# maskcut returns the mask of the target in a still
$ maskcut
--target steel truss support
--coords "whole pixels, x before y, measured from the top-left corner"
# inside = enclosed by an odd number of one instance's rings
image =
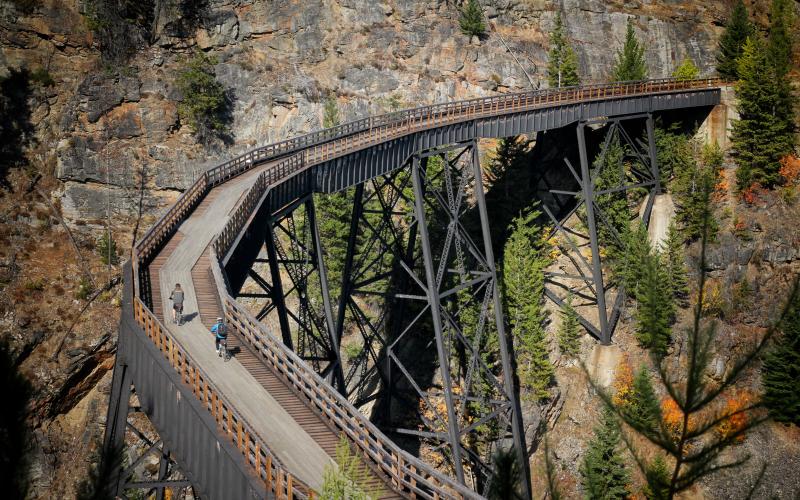
[[[548,188],[552,196],[576,195],[580,197],[578,204],[564,216],[558,219],[546,205],[542,207],[553,224],[553,233],[560,235],[559,248],[569,260],[573,268],[564,273],[546,273],[545,295],[562,308],[565,294],[556,292],[558,287],[583,300],[582,305],[595,305],[597,310],[597,321],[593,320],[579,313],[579,319],[588,332],[605,345],[609,344],[624,302],[625,292],[621,285],[605,281],[601,256],[602,252],[599,228],[603,228],[614,242],[621,242],[619,232],[603,209],[603,199],[612,196],[621,196],[628,201],[628,192],[635,189],[648,189],[648,196],[642,215],[642,221],[645,225],[649,223],[655,196],[662,191],[654,132],[654,123],[652,114],[617,117],[611,120],[598,120],[591,123],[581,121],[577,126],[577,141],[580,164],[579,172],[566,157],[564,163],[579,186],[580,192]],[[588,156],[587,139],[587,125],[605,125],[605,135],[593,167]],[[597,188],[602,168],[618,168],[617,186]],[[579,212],[588,232],[583,234],[568,227],[565,222]],[[643,140],[632,134],[625,124],[645,120],[644,132],[646,136]],[[612,144],[623,149],[617,165],[608,165],[605,161]],[[590,257],[585,256],[580,247],[589,249]],[[616,291],[613,301],[608,301],[612,291]]]
[[[476,141],[469,141],[415,154],[404,167],[356,188],[336,324],[337,338],[360,347],[347,361],[345,377],[348,398],[362,408],[374,400],[373,419],[398,439],[410,439],[448,462],[456,479],[483,492],[492,478],[490,458],[497,446],[513,447],[525,469],[525,494],[530,498],[528,463],[517,388],[513,374],[513,350],[505,332]]]
[[[186,496],[176,496],[177,492],[186,492],[192,485],[185,477],[169,451],[152,429],[148,430],[151,425],[140,409],[128,367],[119,361],[114,371],[104,443],[101,459],[106,467],[110,467],[112,471],[111,477],[113,482],[108,493],[116,498],[126,499],[134,491],[144,492],[144,496],[150,498],[152,494],[156,500],[164,500],[167,490],[172,490],[171,498],[182,498]],[[147,472],[146,466],[153,456],[158,462],[158,468],[156,473]],[[194,491],[188,498],[196,498]],[[133,453],[140,450],[138,454]]]
[[[259,259],[254,263],[257,267],[249,270],[249,278],[262,292],[243,291],[237,296],[259,304],[259,309],[254,313],[258,320],[263,320],[276,316],[283,342],[329,381],[337,390],[344,392],[345,385],[335,321],[313,198],[309,195],[274,213],[267,222],[264,245],[265,260]],[[269,280],[265,277],[267,273],[265,267],[269,267]]]

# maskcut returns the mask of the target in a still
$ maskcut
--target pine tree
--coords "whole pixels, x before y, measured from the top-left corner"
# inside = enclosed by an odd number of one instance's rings
[[[622,245],[612,253],[613,274],[623,285],[627,294],[638,301],[642,290],[646,262],[650,257],[652,251],[646,227],[640,222],[631,227],[625,228],[622,235]]]
[[[693,308],[692,326],[684,331],[684,352],[680,357],[681,363],[658,363],[659,382],[669,396],[663,402],[660,410],[661,421],[657,432],[643,431],[625,411],[618,411],[616,415],[661,452],[670,458],[668,464],[658,464],[654,461],[644,472],[649,485],[645,493],[648,498],[672,500],[677,495],[692,488],[708,476],[720,470],[734,468],[741,464],[740,458],[725,452],[745,432],[763,421],[756,412],[760,405],[746,402],[737,405],[738,416],[735,432],[721,432],[715,422],[723,402],[723,397],[732,392],[731,388],[752,366],[775,336],[776,326],[784,323],[789,308],[784,308],[776,322],[769,326],[752,348],[746,348],[732,359],[720,381],[709,384],[706,375],[717,353],[716,321],[705,316],[707,281],[707,225],[710,215],[710,190],[704,192],[704,207],[702,218],[706,224],[702,232],[698,262],[697,298]],[[795,278],[788,304],[796,304],[800,293],[800,282]],[[626,444],[634,456],[642,457],[635,439],[626,439]],[[615,397],[601,390],[602,399],[606,402],[614,402]],[[725,411],[730,418],[729,405],[725,404]],[[786,387],[797,387],[796,380]]]
[[[554,29],[550,36],[550,42],[551,46],[548,58],[548,80],[550,88],[560,87],[580,85],[580,78],[578,72],[578,62],[576,53],[567,40],[565,31],[560,11],[556,16]]]
[[[378,494],[369,483],[369,472],[359,455],[352,452],[346,438],[342,436],[336,447],[335,466],[328,464],[324,467],[322,490],[319,495],[321,500],[339,500],[343,499],[354,500],[370,500],[378,498]]]
[[[640,431],[650,433],[657,432],[660,420],[660,403],[655,391],[649,374],[646,366],[642,365],[636,373],[633,380],[633,384],[630,398],[630,402],[623,410],[634,425],[638,426]]]
[[[616,65],[613,69],[611,79],[614,81],[638,81],[647,79],[647,71],[646,62],[644,56],[644,46],[640,44],[635,34],[631,17],[628,21],[625,41],[622,49],[618,52]]]
[[[717,71],[720,77],[729,80],[736,80],[739,78],[738,67],[738,60],[742,53],[743,48],[746,41],[753,33],[753,27],[749,20],[748,12],[744,4],[743,0],[738,0],[733,10],[725,30],[719,42],[719,52],[717,56]]]
[[[487,208],[489,217],[493,222],[491,230],[493,243],[496,248],[501,248],[506,240],[510,223],[530,202],[530,192],[529,188],[531,173],[527,157],[529,141],[517,136],[500,139],[496,148],[486,165],[484,172],[484,177],[487,188]]]
[[[596,196],[596,203],[602,213],[602,217],[598,225],[598,233],[601,244],[607,247],[613,247],[619,245],[618,238],[629,225],[631,217],[626,194],[624,190]],[[621,186],[626,182],[625,175],[623,171],[624,149],[620,142],[619,137],[615,135],[611,140],[604,155],[599,154],[594,162],[594,169],[598,170],[594,190],[598,191],[610,189]]]
[[[645,472],[647,483],[644,489],[643,494],[647,500],[667,500],[669,497],[669,491],[670,477],[666,462],[662,455],[657,455],[655,459],[647,465]]]
[[[692,59],[688,58],[684,59],[680,66],[673,72],[672,77],[679,80],[691,80],[699,78],[700,70],[694,63]]]
[[[215,66],[219,60],[214,56],[210,56],[199,50],[187,61],[178,76],[176,84],[183,97],[178,106],[179,115],[182,121],[188,124],[193,131],[202,142],[208,142],[214,135],[225,134],[228,130],[228,103],[224,86],[216,80]]]
[[[791,423],[800,426],[800,367],[800,297],[799,295],[781,325],[781,335],[777,337],[774,345],[765,357],[762,373],[763,384],[765,391],[763,399],[775,421]]]
[[[506,243],[503,262],[503,284],[507,306],[507,317],[511,326],[519,359],[519,375],[522,386],[528,389],[532,398],[537,401],[547,399],[550,395],[548,389],[551,384],[554,372],[553,367],[549,360],[544,325],[546,311],[543,306],[544,276],[543,272],[549,261],[545,252],[539,225],[533,223],[540,213],[534,209],[530,209],[513,220],[511,235]]]
[[[620,430],[619,425],[612,410],[605,408],[601,417],[600,425],[594,429],[594,437],[590,443],[583,460],[582,466],[580,470],[584,495],[587,500],[620,500],[628,498],[630,494],[628,488],[630,481],[630,476],[623,459],[622,455],[618,449],[620,442]]]
[[[770,24],[768,44],[767,50],[770,63],[779,78],[785,78],[791,68],[792,62],[792,28],[794,23],[793,14],[793,2],[790,0],[773,0],[770,13]]]
[[[664,267],[666,271],[669,288],[676,299],[684,299],[688,294],[687,274],[685,264],[684,241],[673,220],[668,227],[666,240],[663,243],[662,254]]]
[[[334,193],[323,193],[314,195],[317,222],[330,291],[333,299],[338,297],[346,255],[353,207],[353,189],[347,189]]]
[[[668,287],[667,280],[658,253],[649,255],[645,260],[642,272],[642,277],[639,288],[636,293],[638,304],[636,315],[636,337],[643,346],[648,348],[657,356],[664,356],[671,337],[671,330],[670,325],[675,310],[674,299]]]
[[[468,0],[467,5],[462,9],[459,22],[461,30],[465,35],[481,37],[485,32],[486,28],[481,7],[477,0]]]
[[[559,347],[563,354],[570,357],[575,357],[579,354],[581,334],[579,321],[577,313],[572,305],[574,295],[570,294],[560,311],[561,323],[557,335]]]
[[[739,74],[740,80],[736,87],[739,104],[740,119],[734,123],[732,140],[738,165],[737,182],[739,189],[744,190],[756,183],[766,187],[770,187],[780,182],[780,158],[793,152],[795,141],[794,132],[795,128],[792,102],[791,87],[786,77],[778,74],[771,64],[763,41],[756,36],[747,40],[739,64]]]
[[[685,238],[692,240],[699,238],[704,228],[708,231],[709,241],[713,241],[718,230],[718,223],[713,217],[708,221],[704,220],[704,205],[707,192],[713,191],[723,157],[718,145],[703,148],[702,165],[698,164],[691,151],[691,146],[684,135],[673,136],[679,140],[681,145],[675,149],[673,169],[674,173],[674,178],[670,185],[677,207],[676,220],[682,229]],[[659,156],[659,166],[661,166],[661,156]]]
[[[97,250],[101,260],[104,265],[115,265],[119,263],[119,259],[117,245],[115,240],[110,232],[104,232],[97,245]]]
[[[340,124],[340,120],[338,106],[335,96],[331,95],[325,100],[323,114],[323,128],[329,128],[334,127]]]

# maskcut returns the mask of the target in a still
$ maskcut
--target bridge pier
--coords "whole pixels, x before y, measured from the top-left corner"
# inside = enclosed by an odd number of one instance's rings
[[[655,197],[662,189],[658,163],[654,121],[652,112],[579,122],[576,127],[580,174],[566,157],[564,161],[580,191],[547,188],[556,201],[559,195],[579,196],[578,204],[564,216],[559,218],[544,204],[543,209],[553,224],[553,234],[562,234],[564,243],[559,244],[559,250],[568,257],[576,274],[546,272],[545,295],[560,307],[565,307],[565,301],[555,288],[561,288],[596,305],[597,321],[578,312],[580,322],[588,332],[604,345],[609,345],[625,299],[625,292],[621,284],[608,282],[604,275],[601,247],[621,243],[620,229],[603,209],[602,205],[613,197],[623,199],[622,203],[628,205],[627,192],[638,189],[648,189],[647,201],[642,214],[642,224],[648,226]],[[605,127],[605,134],[593,165],[590,164],[586,130],[590,127]],[[568,219],[582,210],[587,234],[582,234],[565,226]],[[618,180],[612,185],[599,186],[601,171],[606,168],[618,169]],[[642,140],[628,130],[624,123],[644,120],[643,130],[646,137]],[[586,258],[573,240],[576,236],[590,248],[590,261]],[[609,311],[608,293],[616,291]],[[613,148],[621,148],[622,153],[614,157]],[[601,230],[605,233],[606,242],[600,242]],[[575,281],[583,282],[581,286],[574,286]],[[617,159],[616,165],[606,164]]]

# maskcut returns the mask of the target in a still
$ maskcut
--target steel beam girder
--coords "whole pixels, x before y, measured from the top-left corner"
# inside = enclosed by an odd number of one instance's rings
[[[398,436],[414,436],[448,461],[458,480],[481,490],[492,479],[489,458],[499,439],[514,446],[522,464],[527,464],[519,401],[513,375],[513,354],[505,333],[476,142],[471,141],[418,152],[400,169],[371,182],[356,194],[337,319],[338,335],[359,332],[363,346],[362,355],[350,361],[346,377],[350,398],[357,406],[376,399],[379,404],[372,415],[384,429]],[[359,382],[353,372],[378,378],[382,387]],[[419,425],[409,429],[409,417]],[[491,437],[485,434],[487,428],[496,429]]]
[[[577,124],[577,139],[580,162],[580,175],[565,158],[565,163],[580,186],[580,199],[575,207],[559,220],[547,207],[542,207],[553,224],[553,233],[562,235],[565,243],[559,244],[559,250],[568,257],[574,268],[574,273],[547,273],[545,295],[560,307],[564,307],[564,300],[552,287],[560,287],[572,294],[582,298],[597,307],[598,318],[596,322],[579,313],[579,319],[588,332],[604,344],[609,344],[623,304],[625,293],[621,285],[608,282],[604,279],[598,230],[602,226],[616,241],[621,242],[619,233],[603,211],[598,197],[627,192],[633,189],[649,188],[649,195],[642,216],[642,222],[648,226],[655,197],[662,190],[659,172],[652,114],[647,113],[592,121],[593,125],[608,124],[595,164],[602,167],[591,168],[589,161],[586,140],[587,121]],[[599,189],[596,185],[609,148],[613,142],[623,147],[624,153],[619,164],[618,185]],[[587,234],[581,234],[566,227],[565,222],[583,207]],[[645,120],[646,140],[640,140],[625,127],[625,122]],[[607,297],[612,288],[617,291],[610,312],[607,307]],[[584,256],[579,247],[586,245],[589,249],[591,262]],[[552,195],[565,194],[565,190],[548,188]],[[581,286],[569,285],[576,280],[584,282]],[[575,242],[575,237],[582,241]]]
[[[313,197],[308,195],[274,213],[266,222],[264,249],[267,259],[255,259],[254,266],[269,267],[269,282],[258,269],[250,269],[249,277],[264,293],[239,293],[238,296],[258,305],[259,309],[256,315],[260,321],[277,315],[283,342],[330,382],[338,390],[344,392],[345,386],[336,327],[322,246],[320,239]]]

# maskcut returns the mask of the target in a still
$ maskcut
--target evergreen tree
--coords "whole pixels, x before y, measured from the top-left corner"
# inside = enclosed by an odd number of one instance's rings
[[[340,124],[340,120],[338,106],[335,96],[331,95],[325,100],[323,114],[323,128],[329,128],[334,127]]]
[[[738,69],[738,60],[742,53],[743,48],[746,41],[753,33],[753,27],[749,20],[747,10],[744,4],[743,0],[737,0],[725,30],[719,42],[719,52],[717,56],[717,71],[720,77],[729,80],[737,80],[739,76]]]
[[[577,56],[574,50],[568,42],[562,20],[560,11],[556,16],[555,27],[550,36],[550,42],[551,46],[548,58],[548,80],[550,88],[559,87],[574,86],[580,84],[580,78],[578,74],[578,63]]]
[[[773,0],[771,4],[769,37],[767,50],[769,62],[779,78],[785,78],[791,68],[792,62],[792,28],[794,23],[793,6],[792,0]]]
[[[314,195],[314,201],[321,245],[323,250],[323,255],[327,273],[327,278],[332,298],[337,299],[342,278],[344,262],[346,258],[347,246],[350,230],[350,221],[353,210],[353,188],[333,193],[322,193]]]
[[[678,177],[684,174],[694,175],[693,167],[695,162],[693,155],[693,149],[688,136],[680,130],[681,123],[674,123],[669,128],[657,127],[655,130],[655,140],[656,144],[658,165],[662,179],[671,179],[673,176]]]
[[[484,177],[487,188],[487,209],[489,217],[492,222],[492,241],[496,248],[502,248],[507,238],[511,221],[530,203],[531,193],[529,188],[531,173],[528,161],[528,153],[529,141],[516,136],[498,140],[497,146],[486,165],[484,172]]]
[[[596,196],[596,203],[602,213],[602,217],[598,224],[598,233],[601,244],[607,247],[613,247],[618,245],[618,239],[629,225],[631,217],[626,194],[624,190]],[[620,142],[619,138],[616,134],[609,143],[605,155],[598,154],[594,162],[594,169],[598,170],[594,188],[596,192],[622,186],[626,181],[623,162],[624,158],[624,149]]]
[[[184,66],[177,79],[177,86],[183,97],[178,106],[178,110],[181,120],[189,125],[193,131],[202,142],[207,142],[215,135],[225,135],[228,130],[229,115],[228,102],[224,86],[216,80],[215,65],[219,62],[215,56],[209,56],[198,50],[191,59],[185,62]]]
[[[370,500],[378,498],[379,492],[374,490],[369,481],[369,470],[358,455],[352,452],[346,438],[342,436],[336,447],[335,467],[331,464],[326,465],[323,472],[323,484],[319,499],[326,500]]]
[[[637,223],[633,227],[629,227],[624,230],[622,236],[622,245],[612,253],[613,274],[623,285],[627,294],[638,301],[642,290],[646,261],[650,258],[652,251],[649,241],[646,227],[642,223]]]
[[[557,335],[559,347],[562,353],[570,357],[575,357],[579,354],[581,333],[580,329],[580,325],[577,313],[572,305],[574,295],[570,294],[560,312],[561,318],[561,323]]]
[[[671,291],[673,296],[677,299],[684,299],[688,294],[687,274],[685,264],[684,241],[674,222],[669,223],[666,240],[663,243],[662,254],[664,267],[666,271],[668,286]]]
[[[462,9],[459,22],[462,32],[470,37],[473,36],[482,37],[486,29],[486,25],[484,21],[482,9],[477,0],[468,0],[466,6]]]
[[[631,17],[628,21],[625,41],[622,49],[618,52],[616,65],[613,69],[611,79],[614,81],[634,81],[645,80],[647,77],[647,71],[646,62],[644,56],[644,46],[640,44],[635,34]]]
[[[657,455],[655,459],[649,464],[647,464],[645,472],[647,483],[644,489],[643,494],[647,500],[667,500],[669,497],[669,491],[670,477],[666,462],[662,455]]]
[[[118,251],[116,242],[110,232],[104,232],[99,241],[97,246],[97,250],[101,260],[104,265],[117,265],[119,261]]]
[[[800,294],[795,299],[790,311],[784,319],[781,325],[781,335],[777,337],[774,345],[765,357],[762,372],[763,385],[765,390],[763,399],[775,421],[791,423],[800,426],[800,360]]]
[[[671,337],[671,330],[670,326],[675,308],[674,302],[661,261],[660,257],[657,253],[648,255],[644,263],[640,285],[636,293],[638,304],[636,315],[637,326],[635,335],[642,345],[650,349],[657,356],[664,356]]]
[[[684,59],[680,66],[673,72],[672,77],[680,80],[691,80],[699,78],[700,70],[689,57],[688,59]]]
[[[733,358],[721,380],[710,383],[706,375],[717,353],[716,322],[705,317],[707,281],[707,223],[710,219],[710,191],[704,191],[703,219],[706,225],[702,230],[698,263],[697,295],[691,326],[685,330],[684,352],[679,363],[658,363],[659,383],[670,396],[661,407],[661,420],[657,432],[643,431],[626,411],[618,411],[617,416],[669,458],[669,464],[659,464],[654,461],[645,471],[648,487],[646,492],[647,498],[672,500],[677,495],[692,488],[706,477],[722,469],[734,468],[742,463],[740,458],[724,452],[740,439],[743,433],[764,421],[755,412],[760,406],[739,400],[735,410],[740,412],[734,417],[729,413],[730,405],[726,405],[727,419],[717,420],[723,397],[732,392],[731,388],[752,366],[775,335],[776,326],[784,323],[788,308],[782,311],[777,322],[772,324],[753,346]],[[795,278],[788,304],[797,304],[800,288]],[[732,432],[720,432],[720,424],[734,419],[738,422]],[[634,439],[625,439],[634,456],[642,456]],[[601,390],[603,400],[610,403],[615,398]],[[787,387],[797,387],[797,380]]]
[[[708,231],[709,240],[713,241],[718,230],[718,225],[715,219],[704,220],[706,194],[713,191],[719,170],[722,164],[723,155],[718,145],[704,147],[701,166],[692,154],[690,142],[682,135],[673,135],[679,144],[672,151],[669,147],[665,147],[665,151],[671,151],[675,154],[664,153],[671,156],[673,165],[674,178],[670,185],[677,207],[676,220],[681,227],[685,238],[693,240],[699,238],[704,228]],[[661,151],[659,151],[659,166],[661,166]]]
[[[522,386],[528,388],[533,399],[538,401],[546,399],[550,396],[548,389],[552,381],[554,370],[549,360],[544,327],[546,312],[543,306],[544,276],[543,271],[549,263],[539,225],[534,222],[539,213],[536,209],[529,209],[513,221],[511,234],[506,244],[503,262],[503,283],[507,306],[507,317],[511,326],[519,359],[519,375]]]
[[[595,428],[594,437],[590,443],[583,460],[582,466],[580,470],[584,495],[587,500],[620,500],[628,498],[630,494],[628,488],[630,481],[630,476],[623,459],[622,455],[618,449],[620,442],[620,430],[619,425],[612,410],[605,408],[601,417],[600,425]]]
[[[763,42],[759,37],[752,37],[746,42],[739,64],[739,81],[736,87],[740,119],[734,123],[732,140],[738,165],[737,182],[739,189],[744,190],[757,183],[766,187],[771,187],[780,181],[780,158],[793,152],[795,141],[794,133],[795,129],[793,103],[790,84],[785,76],[781,76],[772,65]]]
[[[629,418],[629,422],[638,427],[640,431],[648,433],[653,433],[657,432],[661,417],[660,414],[660,403],[655,391],[649,374],[646,366],[642,365],[636,373],[633,380],[633,384],[630,398],[630,402],[623,410]]]

